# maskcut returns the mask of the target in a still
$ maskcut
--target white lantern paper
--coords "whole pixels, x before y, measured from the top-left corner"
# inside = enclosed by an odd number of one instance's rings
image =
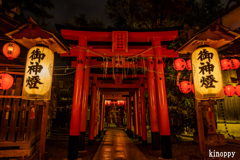
[[[40,46],[36,46],[32,48],[31,48],[28,53],[26,63],[25,74],[23,86],[22,99],[35,100],[50,100],[51,98],[52,75],[53,71],[54,55],[52,51],[46,47]]]
[[[199,100],[205,100],[210,98],[213,99],[221,99],[225,97],[224,93],[222,75],[219,58],[218,54],[216,50],[210,47],[203,47],[196,49],[192,54],[192,68],[194,84],[195,94],[195,98]]]

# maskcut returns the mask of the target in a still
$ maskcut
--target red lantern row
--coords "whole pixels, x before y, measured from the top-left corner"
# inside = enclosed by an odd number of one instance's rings
[[[237,96],[240,96],[240,85],[238,85],[235,87],[231,85],[226,85],[224,88],[225,95],[230,96],[228,97],[232,97],[235,93]]]
[[[194,85],[189,82],[190,81],[183,81],[181,82],[180,82],[179,86],[179,90],[183,93],[189,93],[191,90],[194,94]]]
[[[240,65],[240,63],[238,59],[230,59],[232,60],[227,59],[222,59],[220,62],[222,71],[223,70],[234,69],[238,69]]]
[[[183,59],[181,58],[179,58],[175,60],[173,64],[173,65],[175,69],[175,70],[180,71],[184,70],[185,66],[187,69],[187,70],[191,71],[192,69],[191,63],[191,59],[187,60],[187,62]]]

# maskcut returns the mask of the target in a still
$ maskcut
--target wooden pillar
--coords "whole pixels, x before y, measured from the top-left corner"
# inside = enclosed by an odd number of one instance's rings
[[[100,122],[99,124],[100,120],[100,92],[98,87],[97,92],[97,103],[96,108],[97,106],[96,111],[97,111],[96,114],[96,133],[95,137],[97,138],[99,135]]]
[[[89,143],[87,144],[92,145],[94,141],[94,134],[95,120],[96,100],[97,89],[96,87],[97,81],[97,77],[93,77],[92,86],[91,99],[91,103],[90,118],[89,134]]]
[[[73,96],[72,107],[71,118],[70,129],[69,138],[68,155],[68,159],[77,159],[78,157],[78,149],[80,130],[80,117],[82,100],[83,84],[84,73],[84,69],[86,58],[86,54],[85,50],[80,50],[77,57],[77,62],[75,76],[74,87]],[[79,40],[78,45],[86,47],[87,45],[87,38],[85,37],[80,37]]]
[[[127,131],[130,132],[130,120],[131,122],[130,117],[130,112],[129,101],[129,97],[126,97],[126,101],[127,113]]]
[[[44,102],[36,101],[36,103],[34,104],[38,105],[43,108],[42,116],[41,129],[40,137],[39,152],[39,160],[43,160],[44,158],[45,151],[46,135],[47,128],[48,114],[49,103],[48,101]]]
[[[133,118],[132,105],[133,96],[131,95],[129,99],[129,103],[130,113],[130,138],[133,138]]]
[[[172,150],[170,132],[170,128],[168,110],[167,100],[166,91],[165,81],[164,70],[164,64],[163,60],[161,56],[162,55],[162,51],[160,39],[158,36],[157,38],[153,38],[152,42],[153,48],[154,46],[155,62],[154,60],[155,68],[155,76],[157,99],[158,115],[160,131],[161,140],[162,152],[162,158],[171,159],[172,157]]]
[[[158,114],[156,100],[156,95],[154,75],[153,68],[154,70],[154,63],[152,59],[153,58],[151,58],[147,60],[147,64],[148,68],[147,74],[148,92],[149,105],[150,119],[151,128],[152,136],[152,149],[155,150],[160,150],[159,140],[160,134],[159,136],[159,131]]]
[[[88,103],[89,87],[90,71],[90,67],[87,66],[89,66],[90,58],[87,57],[86,62],[86,67],[84,73],[83,91],[82,106],[80,118],[80,129],[79,146],[79,151],[83,151],[84,150],[85,142],[85,136],[87,121],[87,115]]]
[[[141,111],[140,96],[140,89],[138,89],[137,94],[137,104],[138,118],[138,138],[141,142],[142,138],[142,124]]]
[[[138,117],[137,102],[137,93],[136,91],[133,95],[133,100],[134,114],[134,126],[135,138],[138,138]]]
[[[140,85],[141,83],[140,92],[141,102],[141,106],[142,114],[141,112],[142,126],[142,144],[143,146],[147,146],[147,135],[146,124],[147,126],[146,121],[146,114],[145,99],[144,82],[144,78],[140,78]]]
[[[102,99],[101,104],[101,110],[100,123],[100,135],[102,138],[103,134],[103,129],[104,125],[103,127],[104,123],[104,103],[105,105],[104,95],[101,95],[101,101]]]

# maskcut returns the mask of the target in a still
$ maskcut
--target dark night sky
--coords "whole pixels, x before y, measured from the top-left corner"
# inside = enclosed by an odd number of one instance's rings
[[[93,20],[98,19],[104,22],[105,22],[106,25],[105,26],[112,24],[111,23],[104,11],[104,7],[107,0],[67,0],[51,0],[51,1],[54,5],[55,8],[50,10],[49,11],[50,14],[54,15],[54,18],[49,20],[51,22],[50,27],[50,29],[54,29],[55,27],[55,23],[62,24],[65,20],[71,21],[73,20],[73,16],[76,15],[76,16],[80,14],[78,13],[86,14],[86,15],[89,20]]]

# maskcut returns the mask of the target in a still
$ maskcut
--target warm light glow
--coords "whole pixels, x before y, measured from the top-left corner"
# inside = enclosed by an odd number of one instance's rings
[[[0,89],[6,90],[10,88],[13,84],[14,79],[13,78],[11,75],[5,73],[1,73],[3,74],[0,74]]]
[[[223,59],[220,61],[221,65],[221,69],[224,70],[228,70],[230,68],[231,64],[229,59]]]
[[[194,84],[194,90],[196,99],[202,100],[211,98],[216,99],[221,99],[225,97],[223,87],[222,73],[218,54],[216,50],[210,47],[203,47],[196,49],[192,54],[192,68]]]
[[[236,85],[238,86],[235,86],[235,94],[238,96],[240,96],[240,85]]]
[[[184,59],[180,58],[179,58],[175,60],[173,64],[175,70],[180,71],[184,70],[185,66],[186,68],[186,63]]]
[[[20,53],[20,48],[17,44],[13,42],[8,42],[10,43],[6,43],[3,47],[3,54],[10,60],[11,60],[18,57]]]
[[[192,70],[191,59],[189,59],[188,61],[187,59],[186,66],[187,70],[191,71]]]
[[[226,85],[224,88],[224,93],[228,96],[230,97],[234,95],[235,94],[235,90],[234,86],[230,85]]]
[[[230,62],[230,69],[238,69],[240,65],[240,63],[238,59],[231,59]]]
[[[23,90],[22,99],[32,99],[45,100],[49,100],[51,99],[51,95],[52,77],[53,69],[54,55],[52,51],[46,47],[41,47],[37,46],[32,48],[31,48],[28,53],[26,63],[25,74],[23,86]]]
[[[191,90],[191,83],[188,81],[182,81],[179,86],[179,90],[183,93],[189,93]]]

